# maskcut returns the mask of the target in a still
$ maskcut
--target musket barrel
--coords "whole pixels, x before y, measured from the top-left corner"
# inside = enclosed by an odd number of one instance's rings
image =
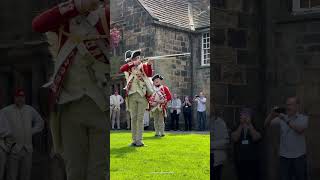
[[[190,53],[183,53],[179,54],[175,54],[165,55],[160,56],[146,57],[142,59],[163,59],[173,57],[189,56],[192,54]]]

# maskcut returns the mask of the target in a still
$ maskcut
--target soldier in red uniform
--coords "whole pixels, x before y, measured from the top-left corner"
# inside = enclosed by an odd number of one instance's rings
[[[44,87],[48,87],[51,91],[51,105],[56,104],[57,110],[50,113],[51,118],[50,123],[53,139],[55,152],[62,154],[65,161],[68,180],[105,180],[109,171],[108,167],[109,147],[109,135],[108,130],[110,129],[106,113],[109,113],[109,103],[105,97],[107,84],[105,74],[109,73],[110,69],[108,57],[109,47],[109,27],[110,17],[109,8],[106,2],[95,0],[71,0],[60,4],[40,14],[33,20],[32,25],[34,31],[49,34],[48,39],[55,40],[52,44],[57,46],[54,55],[55,66],[52,78]]]
[[[131,121],[132,141],[131,146],[140,147],[145,145],[142,141],[142,135],[144,127],[143,120],[145,110],[148,108],[148,103],[147,99],[153,93],[152,82],[148,77],[152,77],[152,72],[151,61],[148,61],[148,63],[142,63],[140,59],[141,50],[135,51],[127,51],[125,54],[126,62],[128,62],[121,67],[120,71],[125,73],[127,84],[125,88],[126,90],[126,99],[127,107],[131,117]]]
[[[157,74],[152,78],[152,79],[154,86],[154,91],[153,95],[149,98],[150,107],[151,115],[154,119],[155,136],[160,137],[161,137],[165,136],[164,131],[165,126],[164,122],[164,118],[167,117],[167,112],[166,114],[167,108],[167,102],[168,102],[172,99],[171,94],[171,93],[168,87],[164,85],[162,85],[161,81],[163,81],[163,77],[161,75]]]

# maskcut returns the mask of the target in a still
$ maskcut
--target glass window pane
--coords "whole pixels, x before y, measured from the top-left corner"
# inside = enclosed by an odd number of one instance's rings
[[[319,7],[320,5],[320,0],[310,0],[311,6],[312,7]]]
[[[300,8],[309,8],[309,0],[300,0]]]

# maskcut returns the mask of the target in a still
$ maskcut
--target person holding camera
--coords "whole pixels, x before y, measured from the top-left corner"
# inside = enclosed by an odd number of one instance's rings
[[[179,116],[181,112],[181,104],[182,104],[180,99],[178,97],[176,93],[174,93],[171,102],[170,102],[168,107],[170,108],[171,118],[171,130],[177,131],[178,129],[179,131]]]
[[[192,103],[190,101],[188,96],[186,96],[182,105],[183,107],[183,113],[185,121],[185,131],[191,131],[192,129]]]
[[[206,97],[205,97],[203,92],[202,91],[198,94],[200,95],[196,95],[194,101],[198,102],[197,103],[197,117],[199,124],[199,130],[201,131],[205,130],[206,118]]]
[[[257,130],[253,124],[252,119],[252,110],[249,108],[243,108],[240,112],[240,123],[236,130],[232,132],[231,136],[234,143],[235,143],[235,147],[236,157],[235,157],[238,176],[240,180],[255,180],[259,179],[258,158],[258,143],[261,138],[261,134]]]
[[[299,101],[297,97],[289,97],[286,102],[286,108],[275,107],[265,120],[265,128],[276,124],[280,126],[280,145],[279,149],[280,167],[280,174],[281,180],[292,180],[294,176],[296,180],[306,180],[306,147],[305,132],[308,126],[308,117],[304,115],[299,113]]]

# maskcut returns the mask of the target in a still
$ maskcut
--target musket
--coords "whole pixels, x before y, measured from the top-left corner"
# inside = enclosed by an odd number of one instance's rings
[[[151,60],[164,59],[169,59],[175,57],[182,57],[189,56],[192,54],[190,53],[181,53],[179,54],[175,54],[163,55],[159,56],[143,57],[141,61],[141,62],[145,62],[151,59]],[[122,72],[118,71],[114,77],[111,79],[113,80]]]
[[[173,54],[167,55],[155,56],[147,57],[143,57],[141,61],[144,62],[144,61],[148,61],[150,59],[154,60],[161,59],[168,59],[174,57],[182,57],[189,56],[192,54],[190,53],[181,53],[179,54]]]

